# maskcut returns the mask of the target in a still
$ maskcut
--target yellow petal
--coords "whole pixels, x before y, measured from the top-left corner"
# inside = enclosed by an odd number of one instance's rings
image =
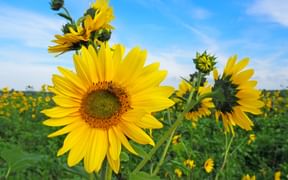
[[[108,152],[107,158],[110,166],[115,173],[118,174],[120,166],[120,158],[119,158],[115,160],[113,159],[109,153]]]
[[[127,150],[136,155],[138,155],[137,153],[130,144],[125,136],[122,132],[121,128],[119,127],[114,127],[116,126],[112,127],[115,133],[120,140],[121,142]]]
[[[67,117],[57,118],[53,118],[43,121],[43,124],[49,126],[63,126],[69,124],[70,124],[76,121],[80,121],[82,120],[81,117],[77,116],[65,116]]]
[[[84,59],[83,63],[85,63],[87,68],[86,68],[88,72],[86,72],[87,76],[87,78],[89,78],[91,82],[95,83],[98,82],[99,78],[97,77],[96,66],[94,62],[95,61],[92,56],[91,56],[89,52],[85,47],[86,46],[82,46],[81,51],[83,60],[82,58],[83,61]]]
[[[135,107],[135,109],[128,111],[122,115],[122,119],[125,121],[130,122],[135,122],[142,118],[145,114],[146,112],[142,110],[136,109]]]
[[[68,133],[72,131],[76,128],[78,128],[82,126],[84,126],[87,124],[81,121],[77,121],[75,122],[70,124],[55,132],[48,135],[48,137],[51,137],[49,138],[61,135]]]
[[[74,54],[73,58],[74,62],[74,64],[77,74],[80,78],[83,83],[89,85],[89,87],[92,83],[91,78],[88,76],[90,76],[88,68],[88,67],[82,62],[86,60],[84,59],[82,59],[79,55],[75,54]]]
[[[79,108],[70,108],[58,107],[54,107],[54,108],[42,110],[41,112],[45,114],[46,116],[54,118],[59,118],[67,116],[71,114],[79,111]]]
[[[62,155],[68,151],[74,146],[76,145],[86,137],[84,136],[87,136],[86,132],[87,132],[89,127],[87,126],[81,126],[75,130],[71,132],[66,136],[62,147],[58,150],[57,155],[58,156]]]
[[[81,99],[81,97],[83,93],[83,91],[82,91],[73,84],[68,81],[64,78],[57,75],[53,75],[52,77],[52,81],[53,81],[55,87],[53,87],[59,91],[59,92],[65,96],[68,96],[76,98]]]
[[[122,132],[130,138],[140,144],[149,144],[153,146],[155,145],[154,142],[142,129],[135,125],[131,123],[127,123],[123,122],[118,125],[121,127]]]
[[[231,72],[233,71],[231,71],[233,67],[234,66],[237,59],[237,55],[235,55],[229,58],[227,63],[224,69],[224,74],[228,75],[233,73]]]
[[[146,90],[141,91],[136,94],[131,95],[131,98],[135,98],[143,96],[157,96],[168,97],[174,92],[174,88],[170,86],[161,86],[159,87],[149,88]]]
[[[233,83],[237,84],[241,84],[246,82],[251,78],[254,73],[254,70],[253,69],[250,69],[243,71],[238,74],[234,76],[232,76],[232,79]]]
[[[160,111],[169,107],[173,106],[175,103],[175,102],[167,98],[158,97],[156,96],[157,97],[152,97],[140,99],[140,97],[136,99],[132,99],[132,100],[131,104],[132,108],[138,109],[142,109],[148,112],[153,112]]]
[[[247,66],[249,62],[249,58],[245,58],[243,59],[235,65],[234,70],[233,68],[233,73],[238,73],[239,72]]]
[[[110,154],[112,159],[115,160],[119,159],[120,158],[121,146],[121,142],[117,136],[117,135],[111,127],[108,132],[109,142],[109,154]]]
[[[79,163],[83,158],[86,154],[87,150],[88,149],[86,148],[90,146],[91,132],[91,128],[88,128],[86,132],[85,131],[86,136],[83,136],[82,140],[77,143],[77,145],[72,147],[69,153],[67,163],[69,167],[73,166]]]
[[[108,142],[107,131],[102,129],[96,129],[95,142],[94,140],[93,145],[95,149],[94,154],[95,152],[95,158],[93,163],[94,163],[96,167],[95,171],[98,172],[100,169],[102,165],[104,159],[107,153],[108,147]]]
[[[137,79],[137,82],[134,82],[133,86],[131,88],[130,86],[129,92],[130,90],[131,94],[135,94],[139,92],[147,89],[152,87],[159,86],[160,83],[164,80],[167,75],[167,71],[156,71],[149,74],[143,75]]]
[[[78,107],[78,109],[81,105],[81,100],[75,98],[64,96],[56,95],[58,96],[55,96],[52,98],[56,104],[62,107],[68,107],[66,108],[73,107]]]
[[[163,127],[162,123],[159,121],[153,116],[149,114],[146,114],[143,118],[138,120],[139,121],[134,122],[137,123],[135,124],[142,128],[156,129],[161,128]]]
[[[58,67],[58,69],[61,73],[65,77],[72,83],[83,91],[86,91],[87,87],[88,88],[75,73],[69,70],[62,67]]]

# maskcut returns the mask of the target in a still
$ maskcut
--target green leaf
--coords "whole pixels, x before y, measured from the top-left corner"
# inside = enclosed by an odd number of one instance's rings
[[[129,161],[129,155],[125,152],[121,152],[120,155],[120,159],[122,162],[126,162]]]
[[[156,176],[152,176],[149,174],[145,172],[140,172],[136,173],[133,173],[129,175],[128,180],[160,180],[160,177]]]
[[[64,13],[57,13],[58,15],[70,21],[72,21],[72,18],[68,15]]]
[[[42,156],[34,154],[30,154],[25,152],[21,149],[19,147],[10,145],[10,147],[5,147],[5,149],[2,149],[0,153],[0,156],[6,161],[8,165],[12,172],[20,171],[21,170],[32,166],[42,159]]]
[[[139,145],[132,142],[131,145],[134,149],[139,155],[140,157],[145,158],[148,156],[148,155],[145,150],[144,150],[142,146]]]

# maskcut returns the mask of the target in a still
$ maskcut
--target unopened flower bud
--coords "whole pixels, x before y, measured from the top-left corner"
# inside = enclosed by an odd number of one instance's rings
[[[58,11],[60,9],[64,6],[64,0],[51,0],[50,5],[52,10]]]

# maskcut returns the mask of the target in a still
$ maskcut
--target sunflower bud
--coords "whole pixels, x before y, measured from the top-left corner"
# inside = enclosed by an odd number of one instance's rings
[[[63,7],[64,5],[64,0],[51,0],[50,5],[51,9],[55,11],[57,11]]]
[[[91,8],[87,9],[87,10],[84,14],[84,16],[90,15],[93,19],[94,18],[96,13],[96,9],[92,8]]]
[[[197,52],[196,54],[196,58],[194,59],[193,60],[194,64],[196,65],[196,69],[200,72],[205,73],[203,74],[208,74],[213,70],[216,63],[216,57],[209,54],[208,55],[206,51],[203,51],[205,52],[201,54]]]
[[[102,42],[108,41],[111,37],[111,31],[106,29],[102,29],[98,31],[100,32],[99,33],[98,40]]]

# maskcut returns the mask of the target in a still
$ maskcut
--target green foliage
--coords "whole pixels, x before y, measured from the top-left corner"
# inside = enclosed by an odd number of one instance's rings
[[[56,138],[47,139],[47,135],[59,128],[52,129],[49,127],[43,126],[42,121],[46,118],[39,112],[43,109],[53,105],[50,101],[48,103],[44,101],[46,96],[51,96],[51,94],[45,94],[41,93],[25,94],[29,108],[20,113],[15,104],[21,103],[23,99],[7,97],[4,103],[11,103],[1,108],[4,113],[0,118],[0,179],[6,176],[12,179],[41,179],[45,176],[45,179],[88,179],[89,175],[85,171],[82,163],[72,168],[67,166],[67,161],[66,156],[56,157],[56,153],[63,143],[64,136]],[[159,149],[146,166],[137,173],[131,173],[139,162],[146,157],[151,149],[150,145],[141,145],[131,142],[131,144],[139,156],[131,154],[123,147],[120,157],[121,159],[121,166],[119,175],[113,175],[113,179],[176,179],[180,179],[175,173],[176,168],[182,170],[182,179],[214,179],[222,164],[225,150],[225,137],[220,121],[217,125],[213,117],[205,118],[199,120],[195,129],[191,124],[191,121],[184,121],[177,129],[174,135],[181,135],[179,142],[170,145],[163,163],[159,171],[156,176],[152,176],[158,162],[159,162],[164,150],[164,146]],[[257,179],[273,179],[275,171],[281,171],[283,178],[288,174],[288,135],[286,132],[288,128],[287,112],[276,113],[274,110],[269,116],[253,118],[255,125],[252,132],[247,132],[239,128],[235,128],[235,134],[228,157],[227,163],[218,179],[240,179],[244,174],[256,175]],[[163,134],[175,120],[174,110],[170,109],[170,113],[167,111],[160,112],[154,115],[163,122],[164,126],[161,130],[147,131],[147,133],[152,135],[156,144]],[[204,163],[208,158],[212,158],[215,164],[214,169],[211,173],[207,174],[204,169]],[[191,169],[183,163],[187,158],[195,161],[196,166]],[[256,134],[256,140],[248,145],[249,134]],[[37,101],[36,107],[33,107],[33,102],[40,97],[41,101]],[[11,112],[10,116],[6,116],[6,112]],[[32,114],[36,114],[36,118],[32,119]],[[227,139],[229,142],[229,135]]]

